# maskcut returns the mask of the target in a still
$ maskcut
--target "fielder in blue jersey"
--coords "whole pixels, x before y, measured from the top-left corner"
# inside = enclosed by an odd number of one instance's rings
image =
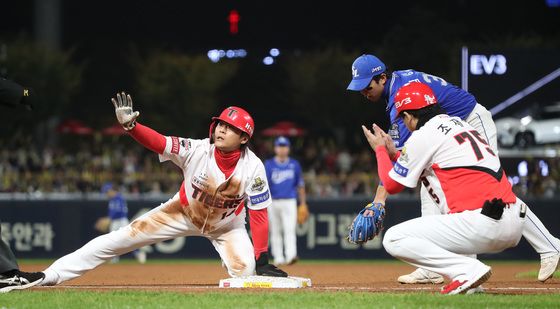
[[[109,199],[108,206],[108,217],[111,219],[112,223],[116,222],[120,220],[124,219],[128,220],[128,210],[126,202],[121,194],[114,189],[110,183],[103,186],[102,192],[106,194]]]
[[[110,232],[116,231],[121,228],[126,226],[129,224],[127,203],[121,193],[119,193],[112,183],[108,182],[102,186],[101,191],[104,194],[109,198],[108,207],[108,216],[110,220]],[[146,252],[141,249],[139,249],[132,252],[138,261],[143,265],[146,261]],[[111,260],[112,263],[116,263],[119,261],[119,257],[116,257]]]
[[[270,236],[271,250],[275,265],[292,264],[297,261],[296,223],[301,223],[307,218],[301,218],[301,213],[307,213],[306,199],[304,182],[301,167],[298,161],[289,157],[290,149],[290,141],[285,137],[281,136],[276,139],[274,144],[275,156],[264,163],[272,199],[272,203],[268,210],[271,238]],[[300,218],[297,217],[300,212]]]
[[[497,131],[491,113],[483,106],[478,103],[472,94],[448,82],[440,77],[411,69],[391,72],[387,70],[386,65],[377,57],[365,54],[357,58],[352,65],[352,79],[347,89],[353,91],[358,91],[369,100],[373,102],[384,102],[391,123],[386,136],[389,153],[397,153],[411,134],[404,124],[402,118],[397,116],[394,98],[399,89],[406,84],[412,82],[420,82],[430,86],[435,95],[440,106],[451,116],[459,117],[471,125],[487,140],[493,151],[497,154]],[[523,235],[541,257],[541,267],[538,279],[543,282],[552,277],[560,259],[560,240],[552,236],[540,220],[528,208],[527,215],[529,224],[524,225]],[[441,205],[439,195],[443,194],[442,190],[431,184],[429,177],[422,177],[421,195],[422,215],[446,214],[446,205]],[[399,277],[398,281],[402,283],[440,283],[444,281],[441,275],[417,268],[413,273]],[[388,194],[380,183],[373,202],[385,204]]]

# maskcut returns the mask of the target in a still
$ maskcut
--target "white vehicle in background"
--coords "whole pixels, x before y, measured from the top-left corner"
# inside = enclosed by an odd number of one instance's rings
[[[517,146],[521,148],[526,148],[535,145],[541,144],[560,143],[560,102],[541,108],[535,115],[529,115],[521,118],[521,119],[509,117],[499,119],[495,121],[497,129],[497,136],[498,144],[503,147],[510,147]]]

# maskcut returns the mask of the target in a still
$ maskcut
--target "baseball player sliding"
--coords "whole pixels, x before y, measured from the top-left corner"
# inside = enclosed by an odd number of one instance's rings
[[[281,136],[275,139],[274,146],[275,156],[265,161],[265,167],[270,190],[273,200],[268,213],[271,233],[271,249],[275,265],[293,264],[298,261],[297,252],[296,223],[304,223],[307,218],[307,210],[305,188],[301,167],[298,161],[289,157],[290,149],[290,142],[288,138]],[[299,198],[299,207],[297,204]]]
[[[165,136],[137,122],[139,111],[134,111],[131,96],[121,93],[112,99],[118,121],[133,138],[145,147],[159,154],[160,162],[170,160],[182,169],[184,178],[179,191],[171,199],[138,218],[119,230],[97,237],[76,251],[59,259],[44,271],[45,275],[44,285],[54,285],[75,278],[113,258],[144,246],[182,236],[203,236],[210,240],[216,249],[231,277],[257,275],[286,277],[287,273],[268,263],[268,226],[267,209],[271,201],[263,164],[247,146],[254,130],[254,121],[247,111],[235,106],[227,108],[217,117],[212,118],[208,139],[194,139]],[[245,200],[248,204],[253,244],[245,228]]]
[[[488,110],[478,103],[473,95],[451,84],[439,77],[413,70],[405,70],[389,72],[383,62],[373,55],[362,55],[355,60],[352,66],[352,79],[347,90],[358,91],[372,102],[385,101],[387,110],[391,123],[388,133],[397,149],[401,149],[411,135],[402,118],[396,117],[397,111],[395,96],[398,90],[404,85],[412,81],[418,81],[429,85],[434,93],[439,105],[451,116],[459,117],[477,130],[480,136],[487,142],[494,153],[498,155],[496,127]],[[539,272],[538,279],[543,282],[552,277],[558,266],[560,258],[560,240],[553,236],[534,213],[528,208],[527,213],[527,222],[523,229],[523,235],[541,257],[541,267]],[[421,196],[422,216],[444,214],[447,210],[442,190],[437,187],[437,181],[432,176],[422,177]],[[442,283],[444,279],[440,275],[421,269],[417,269],[413,273],[401,276],[397,280],[402,283]],[[387,197],[386,188],[380,183],[373,202],[384,205]]]
[[[395,96],[396,117],[400,117],[405,125],[412,133],[400,152],[396,152],[390,138],[377,126],[373,124],[373,132],[362,126],[365,135],[377,158],[379,175],[388,193],[395,194],[407,187],[414,188],[422,176],[431,175],[441,189],[446,200],[447,215],[422,216],[394,226],[385,233],[383,244],[388,253],[412,265],[450,278],[451,282],[441,289],[443,294],[464,294],[488,280],[492,269],[475,258],[464,255],[498,252],[517,245],[521,237],[527,211],[525,204],[515,196],[497,155],[477,130],[458,117],[450,117],[437,103],[436,97],[428,85],[418,82],[412,82],[399,89]],[[366,212],[364,216],[372,215]]]

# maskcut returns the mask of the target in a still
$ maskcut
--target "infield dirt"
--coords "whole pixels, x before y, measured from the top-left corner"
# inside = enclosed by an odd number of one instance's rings
[[[92,290],[133,290],[202,292],[217,289],[219,280],[228,277],[226,270],[217,263],[189,263],[182,262],[175,264],[170,263],[138,265],[134,264],[109,264],[103,265],[87,273],[81,277],[64,283],[56,287],[39,287],[36,289],[69,289]],[[313,283],[312,290],[323,291],[346,291],[383,292],[387,293],[402,292],[436,293],[444,284],[437,285],[431,284],[405,285],[399,284],[396,280],[398,276],[413,271],[413,267],[397,263],[378,263],[372,260],[371,263],[338,263],[334,262],[304,263],[282,267],[292,276],[311,278]],[[539,263],[499,263],[493,264],[489,262],[493,269],[493,276],[483,286],[487,293],[510,294],[539,294],[560,293],[560,279],[553,278],[543,284],[539,282],[534,278],[521,278],[516,274],[533,271],[538,271]],[[41,264],[23,264],[21,270],[30,271],[39,271],[49,265]]]

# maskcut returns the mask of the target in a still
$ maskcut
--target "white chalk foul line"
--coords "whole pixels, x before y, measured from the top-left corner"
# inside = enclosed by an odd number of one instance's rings
[[[199,285],[136,285],[74,285],[76,286],[68,285],[63,285],[61,286],[38,286],[35,288],[44,289],[75,289],[77,290],[82,289],[89,290],[93,289],[98,290],[116,290],[139,289],[153,290],[176,289],[219,289],[219,286]]]
[[[537,291],[560,291],[560,287],[515,287],[504,287],[502,288],[499,287],[495,288],[490,288],[487,290],[518,290]]]
[[[348,291],[352,290],[369,291],[423,291],[440,290],[436,287],[410,287],[406,288],[392,287],[333,287],[314,286],[315,289],[326,290],[341,290]]]
[[[367,291],[438,291],[441,289],[438,287],[406,287],[401,288],[397,287],[337,287],[320,287],[315,286],[314,289],[325,290],[337,290],[350,291],[354,290]],[[496,287],[488,288],[484,287],[485,291],[552,291],[560,291],[560,287]]]

